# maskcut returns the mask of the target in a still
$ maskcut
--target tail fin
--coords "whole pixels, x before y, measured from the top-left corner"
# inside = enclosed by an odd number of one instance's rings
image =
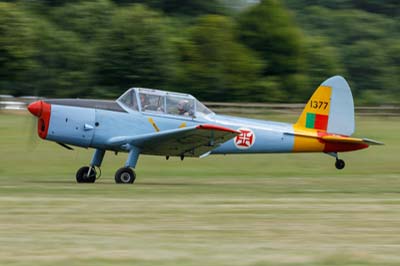
[[[314,93],[305,107],[295,126],[298,128],[322,131],[329,133],[349,136],[353,134],[355,129],[354,110],[354,106],[352,94],[349,85],[343,77],[339,76],[334,76],[323,82]]]

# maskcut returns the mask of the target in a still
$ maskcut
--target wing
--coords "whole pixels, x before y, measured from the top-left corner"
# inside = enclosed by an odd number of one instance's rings
[[[197,157],[206,154],[220,145],[225,142],[240,134],[240,132],[232,129],[210,124],[204,124],[195,126],[170,130],[157,132],[133,137],[127,136],[113,137],[106,143],[110,146],[118,149],[122,148],[126,145],[133,145],[141,149],[141,153],[146,154],[172,156],[182,156]]]

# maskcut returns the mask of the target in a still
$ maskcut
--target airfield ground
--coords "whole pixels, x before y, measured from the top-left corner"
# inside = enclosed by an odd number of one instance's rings
[[[137,172],[138,178],[135,186],[115,185],[113,179],[114,171],[123,164],[126,154],[107,154],[103,166],[103,176],[96,184],[76,184],[74,178],[76,169],[90,161],[91,151],[80,149],[68,151],[53,143],[40,141],[32,143],[30,139],[32,127],[29,115],[0,113],[0,265],[180,265],[314,266],[321,265],[400,265],[400,118],[358,117],[356,134],[385,142],[385,146],[372,147],[366,150],[342,155],[348,165],[340,172],[334,168],[334,159],[322,154],[223,156],[216,156],[203,159],[188,159],[183,162],[174,157],[168,161],[160,157],[143,156],[139,160]],[[295,117],[273,116],[275,120],[295,121]]]

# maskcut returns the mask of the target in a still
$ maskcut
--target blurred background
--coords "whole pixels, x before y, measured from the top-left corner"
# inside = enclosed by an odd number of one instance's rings
[[[0,1],[0,95],[25,96],[99,98],[115,98],[130,87],[146,87],[191,93],[201,100],[224,102],[304,102],[322,81],[333,75],[343,75],[350,83],[357,105],[396,104],[400,102],[400,18],[400,1],[394,0],[229,0],[96,0],[90,1],[68,0],[19,1]]]
[[[400,0],[132,0],[36,0],[0,1],[0,238],[0,265],[17,266],[48,265],[85,266],[95,265],[238,266],[396,266],[400,265],[400,170],[399,165],[400,143]],[[295,122],[309,96],[321,82],[333,75],[342,75],[350,82],[357,107],[357,135],[383,141],[386,146],[372,147],[361,152],[339,154],[348,164],[343,171],[336,171],[333,158],[319,154],[286,154],[243,156],[212,156],[199,160],[141,156],[137,171],[138,177],[136,186],[115,186],[113,172],[124,164],[127,155],[107,152],[102,177],[96,184],[75,185],[75,170],[89,162],[93,151],[84,149],[66,150],[53,143],[39,140],[36,133],[36,121],[24,107],[37,96],[114,99],[132,86],[154,88],[191,93],[218,112],[286,122]],[[22,109],[26,111],[2,111],[2,105],[10,109]],[[281,111],[271,112],[271,106]]]

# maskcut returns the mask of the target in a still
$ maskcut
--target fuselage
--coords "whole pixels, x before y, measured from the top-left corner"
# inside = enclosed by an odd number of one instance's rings
[[[122,108],[115,101],[114,108],[111,108],[112,104],[108,102],[108,109],[101,105],[105,101],[98,101],[86,102],[86,106],[82,106],[82,100],[48,100],[43,102],[48,105],[51,110],[47,128],[47,134],[41,136],[47,140],[88,148],[111,149],[107,145],[107,140],[116,136],[132,136],[141,135],[153,132],[169,130],[178,128],[203,124],[213,124],[236,129],[247,129],[251,131],[250,135],[244,137],[251,138],[242,140],[242,146],[235,145],[235,140],[233,139],[223,144],[212,151],[213,154],[240,153],[292,152],[294,143],[294,137],[283,133],[293,132],[293,126],[290,124],[213,114],[205,116],[197,117],[159,114],[150,112],[140,112]]]
[[[295,135],[296,129],[293,124],[214,114],[192,116],[172,115],[150,111],[141,112],[130,109],[115,101],[78,100],[74,99],[65,99],[63,100],[45,100],[41,102],[42,108],[41,115],[48,113],[43,122],[39,122],[38,132],[41,137],[47,140],[87,148],[92,148],[105,150],[126,151],[123,147],[108,146],[107,141],[114,137],[121,136],[137,136],[162,131],[203,124],[212,124],[238,130],[244,133],[234,138],[229,140],[212,150],[210,154],[264,153],[307,152],[332,152],[326,149],[326,145],[316,139],[304,138]],[[345,151],[359,149],[365,147],[346,147],[338,151]]]

